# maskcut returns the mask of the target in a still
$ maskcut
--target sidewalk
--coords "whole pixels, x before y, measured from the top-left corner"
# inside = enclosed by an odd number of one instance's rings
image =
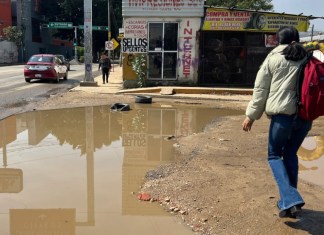
[[[251,99],[252,93],[252,89],[236,88],[224,88],[202,87],[182,87],[172,86],[152,87],[129,89],[123,89],[122,67],[117,64],[113,64],[113,68],[110,73],[108,83],[103,84],[102,75],[96,76],[93,80],[97,82],[97,86],[79,86],[74,88],[73,90],[80,90],[88,92],[92,92],[106,94],[133,94],[149,95],[155,97],[184,98],[201,99],[230,100],[247,101]]]
[[[122,69],[122,67],[117,64],[112,64],[113,67],[110,73],[108,83],[103,84],[103,82],[101,73],[101,71],[99,76],[94,77],[94,81],[97,82],[97,86],[78,86],[72,89],[75,90],[80,90],[89,92],[93,92],[110,94],[114,94],[122,90],[123,86]],[[95,65],[93,69],[98,69]]]

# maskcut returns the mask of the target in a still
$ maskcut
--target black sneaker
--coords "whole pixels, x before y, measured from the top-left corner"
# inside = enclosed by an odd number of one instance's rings
[[[291,216],[290,209],[285,209],[287,210],[281,210],[279,213],[279,217],[282,218],[290,218]]]
[[[297,218],[301,217],[302,211],[301,207],[297,205],[292,207],[288,210],[290,210],[291,218]]]
[[[279,217],[282,218],[293,218],[297,219],[297,218],[301,217],[302,211],[301,207],[297,205],[296,206],[292,206],[291,208],[284,210],[280,211],[279,213]]]

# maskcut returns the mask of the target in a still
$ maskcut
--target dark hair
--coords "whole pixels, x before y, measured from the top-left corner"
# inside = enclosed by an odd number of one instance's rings
[[[291,26],[287,26],[280,28],[277,33],[277,39],[279,44],[288,44],[288,46],[284,49],[282,53],[285,57],[286,61],[287,60],[297,61],[302,59],[306,56],[307,52],[303,46],[299,44],[300,40],[298,31],[295,27]]]

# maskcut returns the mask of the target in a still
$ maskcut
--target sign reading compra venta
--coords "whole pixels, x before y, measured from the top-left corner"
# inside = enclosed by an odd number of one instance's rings
[[[122,7],[123,9],[122,14],[124,17],[131,16],[154,16],[161,15],[161,11],[163,16],[171,16],[180,17],[184,16],[197,17],[202,17],[204,14],[204,0],[122,0]]]
[[[260,32],[264,31],[269,32],[276,32],[280,28],[284,26],[292,26],[296,27],[299,31],[306,32],[308,28],[309,24],[309,18],[306,16],[291,15],[283,14],[262,12],[240,11],[235,11],[222,9],[212,8],[208,8],[206,12],[205,18],[203,26],[203,30],[215,30],[238,31],[256,31]]]

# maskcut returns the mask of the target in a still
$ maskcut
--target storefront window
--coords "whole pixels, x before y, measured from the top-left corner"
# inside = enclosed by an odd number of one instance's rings
[[[260,33],[247,33],[246,36],[247,40],[245,41],[247,41],[246,45],[249,46],[257,46],[264,47],[265,45],[265,43],[264,34]]]
[[[162,46],[163,28],[163,23],[150,23],[149,26],[149,50],[152,51],[160,51],[162,50]]]
[[[148,68],[149,77],[154,79],[161,78],[162,68],[162,53],[160,52],[156,52],[158,53],[149,53],[148,56],[149,65]]]
[[[203,31],[201,39],[201,61],[199,71],[199,84],[209,86],[240,86],[251,87],[253,86],[256,74],[262,62],[272,48],[265,48],[265,38],[263,33],[216,31]]]
[[[177,44],[178,36],[177,38],[178,32],[178,24],[176,23],[167,23],[166,25],[165,23],[164,44],[164,50],[169,51],[176,51],[177,49]],[[176,36],[176,37],[174,36],[175,34]]]
[[[173,80],[177,79],[177,74],[176,67],[177,63],[178,43],[177,44],[178,36],[178,23],[166,22],[161,23],[149,23],[149,41],[148,64],[148,79],[169,79]]]

